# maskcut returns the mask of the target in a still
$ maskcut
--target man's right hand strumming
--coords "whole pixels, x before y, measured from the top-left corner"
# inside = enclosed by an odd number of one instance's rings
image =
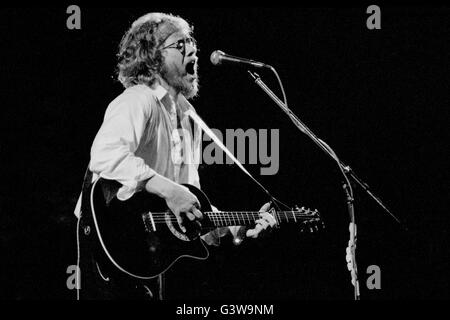
[[[155,194],[165,199],[168,207],[172,211],[176,217],[181,230],[186,233],[186,230],[183,220],[183,212],[190,221],[201,220],[203,216],[200,210],[200,203],[196,196],[189,191],[189,189],[166,178],[157,174],[146,183],[145,188],[147,192]]]

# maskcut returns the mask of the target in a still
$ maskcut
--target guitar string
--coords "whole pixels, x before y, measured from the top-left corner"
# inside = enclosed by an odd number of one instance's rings
[[[221,215],[219,216],[207,214],[208,218],[214,218],[221,219],[219,218],[236,219],[238,220],[241,219],[247,220],[252,219],[259,219],[262,217],[258,215],[250,215],[252,216],[246,215],[239,216],[233,215]],[[297,215],[294,217],[295,216],[290,216],[286,217],[286,216],[282,217],[278,216],[277,218],[279,218],[283,220],[294,220],[298,218],[308,218],[319,217],[315,215]],[[160,216],[160,215],[156,216],[152,215],[153,220],[154,219],[166,219],[167,214],[165,214]],[[170,217],[175,217],[175,215],[173,214],[169,214]],[[149,214],[145,214],[149,216],[151,215]]]
[[[224,217],[233,218],[235,217],[239,219],[240,218],[250,218],[248,217],[256,218],[260,217],[260,213],[248,213],[244,212],[224,213],[226,214],[218,213],[204,212],[207,216],[212,217],[218,217],[216,218]],[[277,214],[278,219],[279,218],[283,218],[290,219],[306,217],[309,218],[317,215],[318,214],[313,212],[309,213],[295,213],[289,212],[289,215],[283,214]],[[168,212],[164,213],[147,213],[144,215],[151,215],[155,218],[165,218],[167,214],[173,215],[172,213]]]
[[[230,223],[236,223],[240,224],[244,223],[244,224],[248,223],[253,224],[256,222],[254,221],[232,221],[216,220],[211,221],[218,224],[221,224],[230,225]],[[157,221],[153,221],[156,223],[165,223],[169,220],[159,220]],[[312,219],[305,219],[301,221],[297,221],[300,223],[301,222],[307,221]],[[175,222],[176,224],[177,220],[175,219],[171,219],[170,222]],[[284,221],[280,223],[287,222],[285,221]],[[293,219],[292,222],[294,221]],[[314,220],[313,218],[312,220]]]
[[[260,212],[256,212],[236,211],[233,211],[229,212],[202,212],[205,214],[209,216],[228,216],[245,215],[258,216],[262,213]],[[288,214],[291,216],[311,216],[309,215],[317,213],[313,211],[307,212],[293,211],[295,212],[289,211],[284,211],[275,213],[279,216]],[[170,213],[172,212],[169,211],[165,212],[150,212],[145,214],[150,214],[154,216],[164,216],[167,214],[172,214]]]
[[[229,223],[230,222],[223,223],[220,221],[213,221],[214,226],[219,227],[223,227],[237,225],[247,225],[248,222],[237,222],[235,225],[233,222]],[[156,225],[157,224],[165,224],[168,222],[166,221],[154,221]],[[171,220],[172,223],[176,224],[177,222],[177,220]]]
[[[233,225],[252,224],[256,222],[257,218],[260,218],[259,213],[260,212],[238,211],[232,212],[205,212],[216,227]],[[307,220],[313,220],[319,218],[315,215],[317,212],[309,210],[304,210],[302,211],[280,211],[276,213],[280,222],[304,222]],[[176,224],[179,222],[173,214],[168,217],[166,216],[171,212],[154,212],[151,217],[154,223],[159,224],[165,224],[169,221]],[[237,213],[241,215],[240,217],[236,217]],[[145,215],[150,217],[150,213]]]
[[[253,223],[257,220],[241,219],[228,219],[214,218],[210,218],[210,220],[212,220],[215,222],[234,222],[238,221],[240,223],[245,222],[243,223],[249,222]],[[158,222],[164,222],[168,220],[164,219],[153,219],[153,221]],[[303,220],[299,220],[299,222],[309,220],[314,219],[316,218],[307,218],[305,217],[301,219]],[[293,219],[289,219],[291,220],[282,220],[282,222],[292,222],[296,221]],[[177,219],[175,218],[169,218],[170,220],[168,221],[177,221]]]
[[[219,219],[224,218],[222,219],[226,219],[241,220],[239,219],[247,220],[256,219],[262,217],[257,213],[241,213],[219,214],[205,212],[206,215],[211,218]],[[284,219],[289,220],[295,220],[298,218],[302,219],[303,218],[307,218],[305,219],[317,217],[317,216],[314,212],[309,214],[301,213],[297,213],[289,215],[284,215],[278,214],[277,217],[282,220]],[[152,213],[150,214],[148,213],[144,215],[150,216],[151,215],[154,220],[162,219],[165,220],[168,213],[172,217],[176,217],[172,214],[168,212],[166,213]]]
[[[228,222],[233,223],[248,223],[246,222],[254,223],[257,219],[257,217],[248,218],[250,217],[233,218],[235,217],[229,215],[225,216],[208,216],[211,221],[221,223],[223,222],[228,223]],[[315,216],[309,216],[303,215],[301,216],[297,216],[294,220],[294,217],[289,217],[285,219],[280,219],[281,222],[294,222],[298,220],[301,222],[309,220],[319,219]],[[172,215],[167,218],[166,216],[160,217],[162,216],[154,217],[152,218],[154,222],[159,223],[164,223],[168,220],[172,222],[177,222],[177,218],[173,215]]]

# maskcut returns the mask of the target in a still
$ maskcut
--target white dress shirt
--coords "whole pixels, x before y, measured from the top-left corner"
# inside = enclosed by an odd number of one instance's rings
[[[196,111],[183,95],[179,95],[178,101],[174,101],[165,89],[157,84],[153,89],[145,85],[137,85],[127,89],[110,103],[105,113],[103,123],[94,140],[91,150],[91,159],[88,167],[93,173],[93,182],[100,177],[109,180],[115,180],[122,184],[117,194],[118,200],[126,201],[145,186],[145,182],[157,173],[171,180],[181,184],[190,184],[200,188],[198,169],[201,153],[201,129],[184,114],[188,110]],[[217,245],[217,239],[227,233],[227,228],[223,228],[207,236],[208,243]],[[81,195],[75,210],[75,215],[79,218],[81,209]],[[237,228],[230,228],[235,237],[237,233]]]

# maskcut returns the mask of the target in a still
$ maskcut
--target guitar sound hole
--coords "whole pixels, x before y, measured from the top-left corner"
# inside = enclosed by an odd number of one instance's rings
[[[179,239],[183,241],[190,241],[189,237],[185,234],[179,229],[178,223],[173,223],[171,219],[169,212],[165,217],[166,219],[166,223],[173,235]]]

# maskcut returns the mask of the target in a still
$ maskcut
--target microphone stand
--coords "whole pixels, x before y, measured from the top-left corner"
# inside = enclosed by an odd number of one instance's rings
[[[354,292],[354,296],[355,300],[360,300],[360,296],[358,276],[356,260],[356,241],[357,231],[354,210],[354,199],[351,184],[348,178],[349,176],[392,217],[397,223],[401,224],[400,220],[388,209],[378,197],[371,192],[368,185],[356,175],[352,169],[339,160],[335,153],[325,142],[320,139],[282,102],[266,85],[260,78],[258,74],[248,71],[255,82],[290,118],[292,122],[296,125],[298,129],[308,136],[314,143],[334,160],[336,161],[344,177],[343,188],[346,194],[348,211],[350,218],[350,224],[349,228],[350,234],[349,246],[346,251],[347,253],[346,259],[348,264],[348,268],[351,273],[352,283],[355,289]],[[268,67],[274,71],[273,67]]]

